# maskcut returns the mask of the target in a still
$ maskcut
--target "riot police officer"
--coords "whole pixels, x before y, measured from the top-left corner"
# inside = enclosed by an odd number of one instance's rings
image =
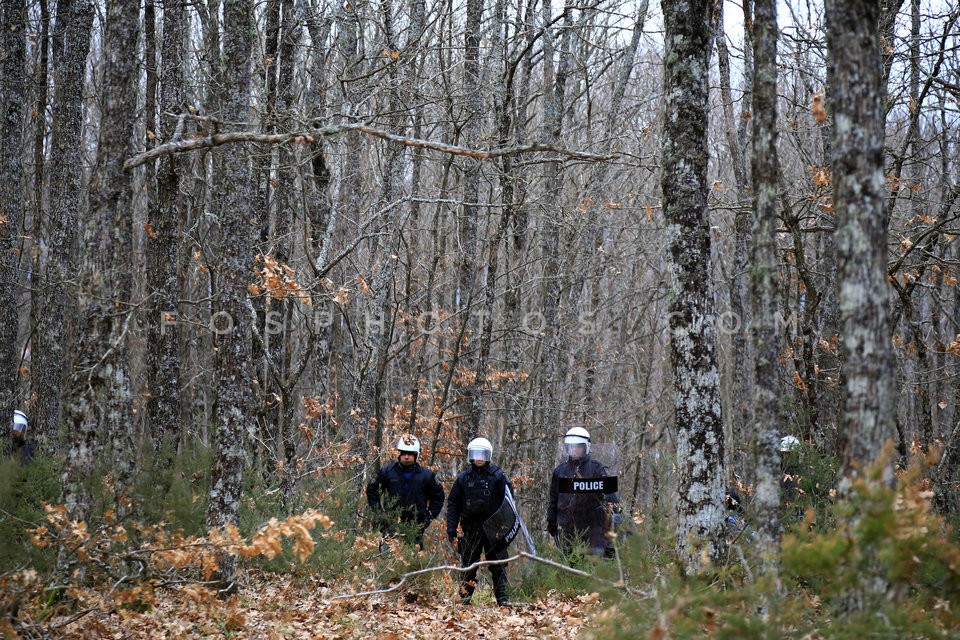
[[[35,445],[26,441],[26,432],[28,425],[28,420],[26,415],[23,411],[17,410],[14,413],[13,422],[10,429],[10,447],[12,455],[24,466],[30,463],[35,453]]]
[[[466,567],[479,561],[482,555],[487,561],[502,560],[508,557],[507,550],[489,539],[483,528],[483,524],[500,509],[504,501],[506,488],[512,488],[509,480],[500,468],[491,464],[493,447],[488,439],[481,437],[471,441],[466,449],[469,467],[458,475],[451,489],[447,506],[447,536],[451,543],[456,545],[461,557],[461,566]],[[508,605],[508,583],[505,566],[501,564],[489,565],[494,588],[494,593],[498,606]],[[474,591],[478,568],[461,573],[459,596],[464,604],[469,604]],[[462,531],[462,536],[457,536],[458,524]]]
[[[547,530],[568,554],[576,542],[584,542],[593,554],[612,556],[613,550],[607,536],[612,530],[612,524],[622,522],[622,510],[617,492],[605,493],[602,488],[598,491],[593,489],[593,484],[603,487],[602,479],[609,477],[606,466],[590,456],[590,434],[584,427],[572,427],[564,436],[563,444],[566,460],[556,467],[552,475],[547,513]],[[577,485],[571,480],[583,480],[597,479],[586,491],[564,490],[563,485]]]
[[[398,457],[396,462],[385,465],[380,469],[376,477],[366,488],[366,496],[371,509],[377,514],[381,531],[388,536],[395,533],[396,520],[391,521],[392,513],[388,513],[389,508],[395,508],[400,523],[408,523],[416,525],[414,541],[422,550],[424,531],[441,512],[444,500],[444,491],[433,472],[417,463],[421,448],[420,440],[410,434],[402,435],[397,443]]]

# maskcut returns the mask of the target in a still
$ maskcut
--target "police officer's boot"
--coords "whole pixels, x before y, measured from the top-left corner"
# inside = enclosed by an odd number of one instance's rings
[[[496,600],[498,606],[507,606],[510,604],[508,600],[508,581],[505,575],[495,581],[494,588],[494,593]]]

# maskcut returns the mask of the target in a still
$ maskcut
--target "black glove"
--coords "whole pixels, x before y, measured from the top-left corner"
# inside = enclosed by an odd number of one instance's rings
[[[456,541],[456,531],[452,531],[452,532],[448,530],[447,533],[448,541],[449,541],[451,545],[455,545]]]
[[[552,536],[556,536],[558,533],[558,527],[556,522],[547,522],[547,532]]]

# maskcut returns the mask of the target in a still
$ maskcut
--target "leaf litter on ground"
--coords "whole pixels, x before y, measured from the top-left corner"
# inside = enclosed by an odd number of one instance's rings
[[[483,602],[483,589],[475,595],[476,604],[463,606],[452,595],[439,595],[402,591],[352,598],[337,597],[350,593],[351,584],[336,585],[308,580],[296,585],[291,579],[256,573],[247,577],[234,596],[226,600],[198,597],[196,593],[185,590],[166,590],[156,593],[153,606],[144,612],[122,609],[92,612],[76,621],[58,629],[57,638],[142,638],[152,640],[200,638],[328,640],[337,638],[397,640],[445,638],[479,638],[493,640],[554,638],[564,640],[581,637],[591,618],[602,610],[602,601],[597,593],[568,596],[552,591],[536,601],[501,607]]]

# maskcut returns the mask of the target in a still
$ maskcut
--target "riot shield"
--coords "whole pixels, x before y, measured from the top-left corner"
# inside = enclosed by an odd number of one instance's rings
[[[614,443],[603,443],[591,444],[588,456],[591,464],[579,465],[565,453],[563,443],[559,442],[557,446],[555,460],[556,468],[561,471],[561,482],[559,488],[560,493],[577,494],[583,494],[600,493],[605,495],[616,494],[619,489],[618,483],[619,467],[619,449]]]
[[[561,442],[557,449],[557,464],[553,475],[555,484],[552,490],[551,500],[557,501],[552,505],[556,510],[557,523],[566,542],[574,538],[582,538],[591,548],[602,550],[615,536],[613,518],[615,511],[619,514],[618,476],[619,468],[619,458],[616,445],[606,443],[592,444],[586,455],[572,456],[567,454]]]
[[[506,493],[503,502],[498,510],[483,523],[483,530],[487,538],[492,543],[491,552],[495,552],[506,548],[520,532],[521,522],[513,502]]]

